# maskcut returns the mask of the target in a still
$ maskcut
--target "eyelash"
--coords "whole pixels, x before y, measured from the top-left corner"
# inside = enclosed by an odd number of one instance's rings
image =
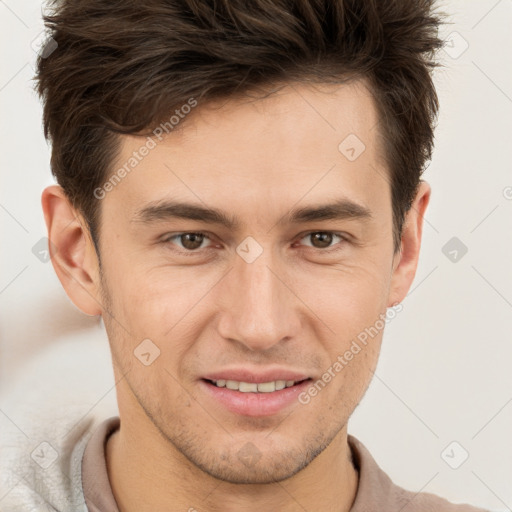
[[[318,230],[314,231],[311,231],[304,234],[298,239],[301,240],[313,234],[328,234],[336,236],[342,240],[338,244],[346,245],[343,242],[348,242],[348,238],[343,233],[330,231],[323,231]],[[210,240],[212,239],[204,232],[195,231],[193,232],[181,232],[173,234],[164,238],[160,243],[169,244],[173,239],[181,237],[183,235],[189,234],[200,235]],[[342,247],[335,248],[334,246],[324,249],[316,248],[309,246],[307,246],[321,253],[325,253],[330,254],[338,251],[342,249]],[[178,251],[187,256],[191,256],[199,254],[201,248],[193,250],[179,249]],[[209,249],[208,247],[204,249]]]

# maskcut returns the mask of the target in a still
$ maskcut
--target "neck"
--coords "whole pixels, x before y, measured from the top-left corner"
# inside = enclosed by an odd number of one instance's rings
[[[356,495],[358,484],[358,474],[352,462],[351,452],[347,440],[346,425],[338,434],[328,447],[305,468],[290,478],[271,484],[235,484],[219,480],[204,472],[187,459],[151,425],[144,436],[140,435],[141,429],[121,420],[121,428],[109,438],[106,448],[107,468],[113,492],[121,512],[137,512],[155,510],[170,510],[222,512],[254,512],[262,510],[278,510],[282,512],[297,512],[307,510],[323,510],[331,512],[349,512]]]

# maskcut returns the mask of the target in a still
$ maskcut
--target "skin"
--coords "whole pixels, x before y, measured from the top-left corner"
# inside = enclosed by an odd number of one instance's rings
[[[298,402],[269,417],[240,416],[227,410],[202,393],[198,380],[208,372],[235,366],[258,368],[279,366],[306,373],[316,381],[350,346],[352,341],[391,307],[403,300],[413,280],[419,257],[423,217],[430,198],[430,186],[422,181],[406,219],[400,252],[393,253],[391,193],[377,132],[377,116],[372,97],[361,80],[339,86],[290,84],[271,96],[260,100],[236,98],[198,106],[183,123],[181,130],[170,133],[101,202],[100,241],[101,269],[84,220],[70,205],[60,186],[50,186],[43,192],[43,207],[51,241],[58,250],[51,256],[56,271],[72,302],[88,315],[103,315],[112,351],[121,427],[107,442],[107,465],[113,491],[122,512],[159,510],[236,511],[349,511],[357,492],[358,477],[347,441],[347,422],[368,388],[379,356],[382,330],[305,406]],[[241,222],[236,231],[200,221],[171,219],[143,223],[132,220],[150,202],[164,198],[180,200],[223,210]],[[345,219],[281,225],[277,222],[295,207],[326,204],[342,197],[370,208],[370,219]],[[338,144],[351,132],[364,142],[366,150],[352,163],[338,149]],[[147,337],[160,349],[160,356],[146,367],[134,356],[134,349]],[[250,235],[264,251],[250,264],[237,254],[236,247]],[[113,169],[121,166],[146,139],[122,135],[122,147]],[[171,234],[197,231],[208,234],[192,256],[183,255],[192,244]],[[238,454],[250,442],[260,456],[253,464],[244,463]],[[348,237],[322,243],[315,239],[314,232],[338,232]]]

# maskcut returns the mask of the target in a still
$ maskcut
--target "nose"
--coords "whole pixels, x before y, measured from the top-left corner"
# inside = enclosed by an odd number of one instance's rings
[[[300,331],[300,312],[298,308],[299,301],[291,288],[285,271],[268,255],[271,251],[265,251],[254,262],[248,263],[241,258],[237,258],[234,268],[229,272],[218,291],[222,296],[218,303],[223,305],[218,325],[219,333],[224,339],[238,342],[252,351],[264,351],[269,349],[283,341],[294,338]]]

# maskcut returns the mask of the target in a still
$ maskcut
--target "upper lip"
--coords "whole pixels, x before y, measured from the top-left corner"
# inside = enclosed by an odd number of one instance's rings
[[[297,382],[310,378],[307,374],[283,368],[271,368],[263,370],[259,370],[246,368],[233,368],[216,371],[203,376],[204,379],[213,381],[222,380],[230,380],[249,383],[262,383],[280,380]]]

